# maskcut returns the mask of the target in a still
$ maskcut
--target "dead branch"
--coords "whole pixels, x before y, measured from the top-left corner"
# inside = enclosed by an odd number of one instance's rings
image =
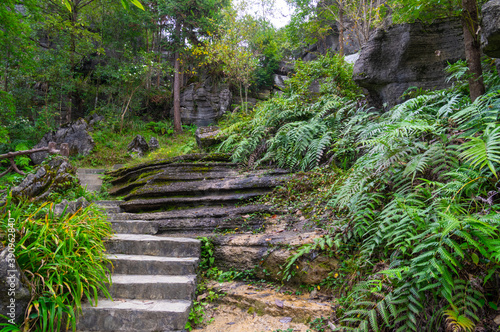
[[[0,173],[0,178],[12,171],[13,171],[21,175],[25,175],[25,173],[20,170],[15,163],[14,158],[21,155],[26,155],[34,153],[43,152],[47,152],[50,154],[60,154],[64,156],[69,156],[69,145],[66,143],[61,144],[61,149],[59,150],[56,149],[56,142],[49,142],[48,146],[40,148],[10,152],[0,155],[0,159],[9,159],[11,165],[4,172]]]

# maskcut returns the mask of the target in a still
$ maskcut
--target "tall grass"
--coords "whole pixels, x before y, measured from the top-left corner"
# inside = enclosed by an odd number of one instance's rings
[[[2,221],[2,231],[6,230],[8,218],[15,218],[16,238],[15,254],[19,265],[24,272],[32,287],[32,298],[23,327],[28,330],[47,331],[59,331],[70,328],[76,331],[76,320],[82,309],[82,300],[86,299],[91,303],[96,304],[99,292],[108,297],[110,297],[105,284],[110,282],[108,266],[110,262],[105,254],[104,240],[112,235],[112,230],[103,213],[93,205],[72,214],[55,215],[52,210],[53,204],[47,203],[37,207],[25,204],[14,205],[9,196],[6,203],[0,210]]]

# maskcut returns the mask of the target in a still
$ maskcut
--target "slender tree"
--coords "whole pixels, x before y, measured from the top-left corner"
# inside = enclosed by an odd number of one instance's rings
[[[229,4],[227,0],[165,0],[159,2],[159,11],[164,20],[171,23],[165,26],[169,28],[170,38],[172,48],[174,55],[174,81],[173,85],[174,113],[174,128],[177,133],[182,132],[180,106],[181,71],[180,56],[183,50],[187,47],[188,43],[194,45],[198,44],[201,37],[208,36],[208,32],[213,29],[219,18],[220,9]]]

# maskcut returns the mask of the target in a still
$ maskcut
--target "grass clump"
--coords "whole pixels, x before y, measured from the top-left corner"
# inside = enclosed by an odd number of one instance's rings
[[[184,154],[198,152],[197,146],[194,134],[196,130],[196,126],[192,125],[187,125],[183,126],[184,131],[180,134],[173,134],[173,125],[171,121],[146,122],[136,117],[132,117],[121,130],[109,119],[97,126],[91,134],[96,144],[95,148],[89,155],[76,157],[74,162],[77,167],[109,167],[116,164],[121,164],[134,165],[154,160],[177,156]],[[127,150],[128,144],[138,135],[143,136],[147,142],[154,136],[159,142],[161,148],[142,157],[134,158]]]
[[[86,300],[96,305],[99,293],[109,297],[106,285],[109,281],[109,260],[105,254],[104,239],[112,236],[112,228],[104,215],[94,204],[73,214],[54,215],[52,204],[46,203],[37,206],[25,204],[14,205],[11,198],[7,197],[6,204],[0,208],[0,215],[2,219],[2,233],[7,231],[7,221],[12,217],[15,221],[15,256],[20,267],[29,281],[32,291],[32,299],[22,327],[25,330],[50,331],[76,330],[76,321],[82,309],[82,301]]]

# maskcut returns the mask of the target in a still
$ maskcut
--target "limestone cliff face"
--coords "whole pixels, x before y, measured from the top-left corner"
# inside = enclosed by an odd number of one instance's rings
[[[487,55],[494,58],[500,58],[500,0],[489,0],[482,8],[482,22],[481,26],[482,34],[483,48],[483,52]]]
[[[378,108],[385,104],[390,107],[402,102],[401,96],[409,87],[416,87],[426,89],[441,89],[447,87],[445,68],[449,64],[465,58],[462,27],[459,19],[438,21],[429,25],[418,23],[393,25],[386,29],[377,29],[371,36],[368,42],[362,47],[359,59],[355,62],[353,77],[357,83],[368,91],[372,104]]]
[[[181,99],[180,103],[181,109],[181,120],[183,124],[195,124],[198,126],[205,126],[216,123],[216,120],[220,118],[224,113],[230,110],[232,99],[232,94],[227,85],[214,83],[212,79],[208,78],[202,82],[189,84],[181,93]],[[173,108],[171,112],[173,115]]]

